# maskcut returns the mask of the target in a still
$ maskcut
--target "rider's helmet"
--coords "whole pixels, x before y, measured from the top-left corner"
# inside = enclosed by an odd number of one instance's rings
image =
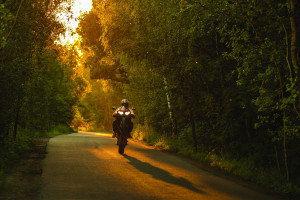
[[[129,103],[127,99],[126,99],[122,99],[121,104],[121,105],[126,107],[127,109],[129,105]]]

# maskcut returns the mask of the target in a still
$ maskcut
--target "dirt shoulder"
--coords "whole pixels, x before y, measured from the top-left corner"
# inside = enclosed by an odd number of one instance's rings
[[[8,173],[4,175],[5,179],[5,189],[0,196],[0,200],[14,200],[18,199],[27,200],[33,200],[37,199],[38,192],[40,185],[40,180],[42,173],[42,161],[45,157],[47,153],[46,148],[50,137],[45,138],[41,138],[33,140],[33,145],[32,149],[24,154],[11,168]]]

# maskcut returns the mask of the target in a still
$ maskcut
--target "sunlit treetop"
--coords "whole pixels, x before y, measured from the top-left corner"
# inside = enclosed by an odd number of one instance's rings
[[[72,0],[69,2],[62,3],[56,16],[59,21],[62,22],[66,30],[65,34],[60,36],[58,43],[60,43],[64,45],[71,45],[75,43],[79,39],[79,35],[75,32],[79,22],[78,18],[83,14],[90,11],[92,8],[92,0]]]

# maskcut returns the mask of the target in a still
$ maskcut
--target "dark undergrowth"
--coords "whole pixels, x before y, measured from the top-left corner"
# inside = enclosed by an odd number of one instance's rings
[[[27,130],[20,130],[18,133],[16,138],[14,140],[13,135],[9,134],[4,138],[0,138],[0,192],[8,189],[9,181],[5,179],[5,175],[9,170],[11,166],[27,152],[31,150],[33,145],[33,140],[37,138],[48,137],[55,136],[61,134],[75,132],[70,127],[63,125],[58,125],[50,131],[48,133],[44,132],[31,131]]]

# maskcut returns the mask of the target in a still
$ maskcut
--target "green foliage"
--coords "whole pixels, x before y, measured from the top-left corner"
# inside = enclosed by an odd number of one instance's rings
[[[9,25],[11,25],[12,24],[13,16],[10,11],[11,10],[7,9],[4,3],[0,3],[0,48],[4,47],[6,43],[8,32],[9,34]]]
[[[20,135],[22,136],[17,137],[17,139],[11,138],[13,137],[8,137],[4,139],[1,141],[0,150],[0,171],[6,171],[7,169],[13,161],[17,159],[21,154],[30,149],[31,142],[31,138],[29,136],[25,135]]]
[[[141,0],[116,2],[112,0],[100,2],[96,10],[85,17],[86,22],[82,26],[81,35],[86,38],[82,45],[89,50],[91,57],[85,62],[91,69],[93,78],[109,79],[112,87],[118,89],[111,93],[120,94],[113,97],[128,97],[137,109],[135,123],[138,124],[134,133],[135,137],[172,150],[197,157],[223,169],[249,179],[256,172],[256,178],[251,180],[268,185],[281,191],[291,191],[289,184],[298,186],[300,178],[299,146],[300,106],[299,61],[295,58],[293,30],[299,33],[299,27],[293,27],[292,18],[299,24],[299,3],[293,0],[283,4],[280,0],[272,1],[247,0],[221,1]],[[98,29],[91,34],[89,29],[84,29],[88,20]],[[106,116],[108,112],[102,108],[99,115]],[[277,177],[280,181],[276,181],[277,186],[271,186]],[[295,5],[295,11],[291,11]],[[105,19],[100,16],[105,15]]]
[[[77,97],[73,93],[74,89],[72,77],[72,68],[61,63],[57,54],[52,48],[55,38],[60,33],[59,29],[60,25],[50,13],[57,7],[59,2],[54,2],[42,1],[37,4],[34,2],[27,1],[23,3],[12,31],[7,39],[5,47],[1,48],[0,65],[1,79],[0,86],[2,93],[0,101],[0,108],[1,112],[0,117],[1,121],[0,126],[0,137],[5,137],[5,133],[13,133],[16,138],[17,129],[21,128],[29,130],[46,132],[58,124],[67,124],[71,122],[73,118],[72,106],[77,103]],[[5,8],[13,12],[16,7],[6,1]],[[4,8],[2,4],[0,8]]]
[[[157,133],[155,133],[151,127],[149,127],[147,123],[143,125],[139,124],[134,128],[132,133],[132,137],[136,139],[145,141],[151,144],[155,144],[160,137]]]
[[[73,118],[73,107],[78,102],[78,98],[80,91],[79,84],[73,78],[73,65],[63,62],[58,55],[58,48],[54,43],[55,40],[63,30],[62,25],[56,21],[54,14],[56,9],[62,1],[58,0],[50,1],[46,0],[38,1],[12,1],[1,1],[0,8],[0,86],[1,93],[0,102],[0,172],[5,171],[15,159],[16,159],[23,153],[30,149],[32,139],[36,137],[44,137],[49,130],[65,131],[65,128],[59,127],[69,125]]]
[[[58,124],[60,125],[58,125],[51,130],[48,134],[49,135],[57,135],[61,134],[70,133],[74,132],[74,130],[68,126],[66,125]]]

